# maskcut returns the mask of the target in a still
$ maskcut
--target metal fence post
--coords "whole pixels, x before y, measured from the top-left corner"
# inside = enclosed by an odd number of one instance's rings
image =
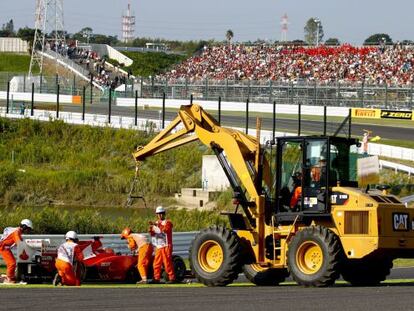
[[[138,92],[136,89],[135,94],[135,109],[134,122],[135,126],[137,126],[137,122],[138,110]]]
[[[151,76],[151,90],[152,96],[154,99],[154,78],[155,77]]]
[[[414,108],[413,103],[413,84],[411,84],[410,93],[410,109],[412,110]]]
[[[141,77],[140,80],[140,84],[141,92],[140,90],[141,94],[140,94],[142,98],[143,96],[143,85],[144,87],[143,81],[143,77]]]
[[[248,80],[248,93],[247,98],[250,99],[251,91],[251,82],[252,81]]]
[[[164,91],[163,94],[162,109],[162,129],[166,128],[165,127],[165,109],[166,99],[166,95]]]
[[[94,103],[93,102],[93,74],[91,74],[90,85],[90,104]]]
[[[73,82],[72,95],[76,95],[76,77],[77,76],[73,75]]]
[[[219,96],[218,101],[218,122],[220,126],[221,124],[221,96]]]
[[[318,98],[318,94],[317,94],[318,92],[317,83],[315,80],[314,91],[314,105],[317,105]]]
[[[111,110],[112,106],[111,108],[112,104],[112,88],[109,88],[109,97],[108,112],[108,122],[110,125],[111,121]]]
[[[336,104],[339,108],[340,100],[340,84],[341,83],[337,82],[337,87],[336,100]]]
[[[276,101],[273,101],[273,113],[272,120],[273,118],[272,123],[272,133],[273,141],[275,140],[276,124]]]
[[[385,84],[385,108],[388,108],[388,86],[389,85]]]
[[[85,118],[86,104],[86,88],[87,87],[83,86],[82,95],[82,119],[84,122]]]
[[[249,120],[249,98],[247,98],[246,103],[246,134],[248,134]]]
[[[59,119],[59,110],[60,106],[59,108],[60,100],[60,86],[61,85],[57,84],[57,94],[56,109],[56,118]]]
[[[23,85],[23,92],[26,92],[26,78],[27,78],[26,74],[24,74]]]
[[[185,81],[185,98],[189,97],[188,96],[189,89],[188,84],[188,80],[186,76]]]
[[[10,98],[10,81],[8,81],[7,84],[7,91],[6,106],[6,114],[9,114],[9,110]]]
[[[34,114],[34,95],[35,85],[36,84],[32,83],[32,87],[31,102],[31,110],[30,115],[33,116]]]
[[[43,73],[41,73],[40,76],[40,82],[39,89],[39,93],[42,93],[43,81]]]
[[[327,107],[325,104],[324,109],[324,129],[323,131],[325,137],[327,134]]]
[[[55,74],[55,89],[57,93],[57,87],[59,83],[59,78],[58,74]]]
[[[209,94],[208,89],[209,86],[208,82],[208,78],[205,78],[205,99],[208,100],[208,92]]]
[[[298,106],[298,136],[302,135],[301,134],[301,103],[299,103]]]
[[[272,90],[272,80],[269,80],[269,103],[273,102],[272,101],[272,95],[273,97]]]
[[[349,109],[349,113],[348,116],[349,120],[348,129],[348,137],[351,138],[352,132],[352,109]]]
[[[190,94],[190,104],[193,104],[193,94]]]
[[[364,81],[362,81],[361,88],[361,107],[364,107],[364,96],[365,90]]]
[[[226,102],[228,99],[228,79],[226,79],[225,90],[225,98],[224,98]]]

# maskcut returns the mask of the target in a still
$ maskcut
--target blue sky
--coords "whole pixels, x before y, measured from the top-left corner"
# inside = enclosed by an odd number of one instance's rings
[[[360,44],[372,33],[388,33],[395,40],[414,39],[414,24],[413,20],[414,0],[397,0],[393,1],[379,0],[260,0],[256,1],[246,0],[206,0],[202,1],[192,0],[131,0],[132,7],[135,12],[137,22],[135,36],[157,37],[182,40],[195,39],[214,39],[223,40],[227,29],[232,29],[235,35],[234,40],[239,41],[254,40],[258,38],[272,40],[281,39],[280,18],[286,13],[289,17],[289,28],[288,39],[303,39],[303,28],[309,17],[318,17],[322,22],[325,33],[324,39],[337,36],[342,42]],[[121,36],[121,15],[127,6],[128,0],[64,0],[66,30],[73,33],[86,26],[93,28],[94,32]],[[0,25],[13,18],[17,27],[25,26],[34,27],[34,0],[0,0]]]

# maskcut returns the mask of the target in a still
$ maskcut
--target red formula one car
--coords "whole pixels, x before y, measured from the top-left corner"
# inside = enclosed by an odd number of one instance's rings
[[[83,241],[78,241],[84,256],[83,262],[77,263],[77,268],[83,282],[93,282],[98,281],[134,283],[141,279],[137,269],[137,256],[117,254],[111,249],[107,248],[103,248],[99,237],[95,237],[93,240]],[[50,241],[30,240],[26,241],[32,250],[18,250],[18,278],[29,283],[37,283],[50,282],[56,273],[55,262],[57,255],[57,245],[52,245]],[[186,274],[186,266],[181,256],[173,255],[174,267],[177,281],[183,281]],[[152,269],[150,268],[148,277],[152,278]],[[40,252],[34,251],[33,250],[40,247]]]

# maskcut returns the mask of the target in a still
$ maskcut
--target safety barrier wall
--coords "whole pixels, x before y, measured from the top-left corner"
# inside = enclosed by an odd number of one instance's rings
[[[246,103],[234,102],[223,102],[221,104],[221,111],[235,111],[244,112],[246,109]],[[252,112],[273,113],[273,105],[268,103],[249,103],[249,111]],[[301,113],[305,115],[324,116],[324,106],[315,106],[301,105]],[[290,114],[297,115],[298,111],[298,105],[276,104],[276,114]],[[160,99],[138,98],[138,107],[151,107],[162,108],[162,102]],[[349,108],[343,107],[327,107],[327,116],[332,116],[345,117],[349,115]],[[182,105],[189,105],[189,100],[180,100],[166,99],[165,107],[172,108],[178,108]],[[204,101],[197,100],[196,103],[201,105],[205,110],[218,110],[218,101]],[[116,103],[118,106],[131,107],[135,105],[135,98],[124,98],[120,97],[116,99]]]
[[[55,94],[46,94],[34,93],[34,101],[36,102],[49,103],[56,103],[57,101],[57,95]],[[28,102],[32,100],[32,94],[30,93],[16,92],[10,92],[9,95],[9,99],[12,101],[21,101]],[[59,102],[62,103],[74,103],[74,97],[76,97],[76,96],[66,95],[59,95]],[[7,98],[7,92],[0,91],[0,100],[6,100]],[[79,103],[79,96],[77,96],[77,99],[78,98],[77,102]]]
[[[113,249],[115,253],[124,254],[131,254],[131,251],[128,249],[126,241],[120,239],[120,234],[82,234],[78,236],[80,240],[90,240],[97,236],[101,237],[101,241],[104,248],[109,248]],[[173,253],[180,256],[184,258],[188,258],[189,252],[189,247],[197,232],[174,232],[173,235]],[[58,245],[64,242],[64,235],[24,235],[23,238],[25,240],[46,239],[51,241],[53,245]],[[0,255],[0,264],[3,265],[4,263]],[[13,248],[13,252],[16,257],[16,248]]]

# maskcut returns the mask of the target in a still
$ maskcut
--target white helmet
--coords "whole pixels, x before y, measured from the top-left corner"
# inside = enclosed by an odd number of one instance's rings
[[[68,239],[75,240],[78,238],[77,233],[74,231],[68,231],[65,236],[65,239],[68,240]]]
[[[155,213],[157,214],[164,213],[166,212],[165,208],[162,206],[158,206],[156,209]]]
[[[31,220],[27,219],[23,219],[20,224],[21,226],[25,226],[31,229],[33,229],[33,225]]]

